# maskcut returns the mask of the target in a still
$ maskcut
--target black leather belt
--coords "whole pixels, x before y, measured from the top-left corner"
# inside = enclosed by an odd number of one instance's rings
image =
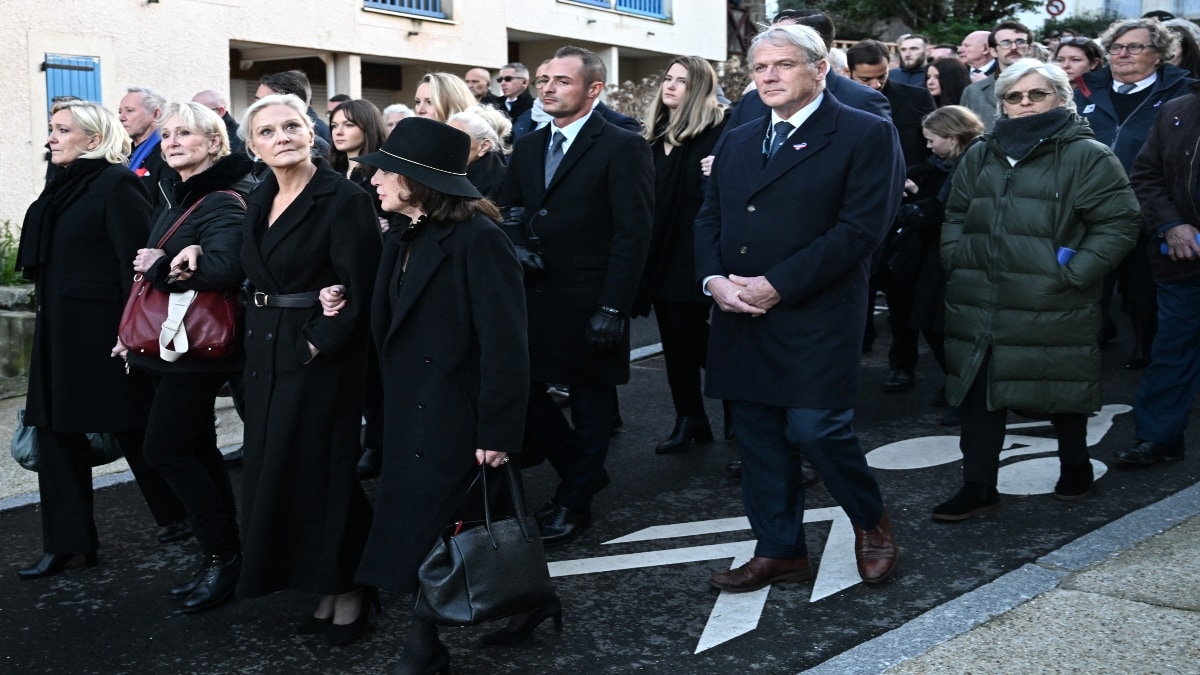
[[[252,295],[252,301],[255,307],[296,308],[308,309],[318,304],[319,296],[318,291],[300,293],[284,294],[268,294],[256,291]]]

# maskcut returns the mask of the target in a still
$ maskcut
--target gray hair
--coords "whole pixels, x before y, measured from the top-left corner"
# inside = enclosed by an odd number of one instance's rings
[[[1149,31],[1151,38],[1151,45],[1159,55],[1159,64],[1171,61],[1177,55],[1179,47],[1179,36],[1165,26],[1156,18],[1133,18],[1118,20],[1112,23],[1100,37],[1099,41],[1106,51],[1118,39],[1127,32],[1143,28]]]
[[[453,115],[447,120],[447,124],[457,121],[462,124],[466,133],[478,142],[489,141],[491,150],[507,153],[509,149],[502,143],[501,138],[511,132],[511,123],[505,115],[491,106],[478,105]],[[487,111],[491,111],[495,115],[490,115]]]
[[[817,31],[807,26],[796,24],[784,24],[770,27],[757,35],[753,40],[748,52],[748,57],[753,65],[754,53],[764,42],[774,46],[792,46],[798,48],[804,56],[808,68],[815,71],[818,62],[827,58],[827,49],[823,40]]]
[[[502,66],[500,70],[509,69],[514,71],[517,77],[521,77],[528,80],[530,75],[529,70],[525,65],[519,62],[512,62]]]
[[[999,113],[1003,117],[1002,98],[1018,80],[1030,73],[1037,73],[1052,87],[1056,96],[1071,113],[1076,111],[1072,84],[1069,77],[1061,67],[1052,63],[1047,63],[1031,58],[1021,58],[1005,69],[997,78],[994,89]]]
[[[415,115],[414,111],[406,105],[402,103],[395,103],[384,108],[382,114],[385,119],[388,115],[393,113],[401,115],[404,118],[410,117]]]
[[[166,104],[166,98],[161,94],[154,90],[147,87],[127,87],[127,94],[134,93],[139,93],[143,95],[142,105],[146,113],[152,116],[155,110],[164,108]]]

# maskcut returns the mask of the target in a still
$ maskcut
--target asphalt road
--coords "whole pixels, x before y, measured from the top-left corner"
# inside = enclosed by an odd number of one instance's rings
[[[1184,462],[1130,470],[1106,465],[1091,497],[1075,504],[1050,498],[1056,466],[1048,426],[1012,427],[1002,477],[1009,493],[999,514],[956,524],[934,523],[928,511],[958,488],[962,465],[953,458],[956,430],[936,424],[942,411],[928,405],[940,381],[929,353],[923,354],[916,390],[885,395],[887,328],[877,316],[881,334],[874,352],[864,356],[856,429],[876,468],[903,554],[895,577],[877,588],[856,583],[846,522],[821,486],[808,492],[808,542],[819,572],[816,582],[779,585],[756,594],[722,596],[705,581],[753,549],[737,483],[724,477],[724,465],[736,455],[733,444],[720,441],[672,456],[654,456],[652,444],[669,430],[673,418],[660,357],[635,364],[631,383],[620,390],[625,427],[614,435],[608,468],[614,482],[594,503],[594,526],[576,541],[547,551],[565,612],[561,635],[545,623],[526,644],[513,648],[483,648],[478,637],[490,627],[442,630],[455,673],[795,673],[816,665],[1017,568],[1129,512],[1159,500],[1200,480],[1200,453],[1192,451]],[[0,577],[0,673],[385,673],[400,654],[411,598],[384,594],[385,611],[364,639],[345,648],[327,649],[318,639],[293,635],[290,628],[314,605],[312,598],[293,592],[233,603],[197,616],[176,616],[163,591],[190,571],[197,552],[195,541],[163,546],[154,542],[152,521],[134,486],[125,484],[96,492],[102,565],[42,580],[18,581],[13,570],[40,557],[40,529],[35,505],[0,512],[0,544],[5,564]],[[1105,349],[1105,403],[1112,406],[1094,420],[1092,456],[1107,465],[1112,451],[1132,441],[1131,405],[1140,373],[1123,369],[1127,343]],[[533,506],[548,498],[556,479],[545,464],[526,472],[528,499]],[[655,342],[652,322],[639,321],[634,345]],[[710,401],[709,414],[719,437],[721,405]],[[1009,424],[1032,424],[1014,416]]]

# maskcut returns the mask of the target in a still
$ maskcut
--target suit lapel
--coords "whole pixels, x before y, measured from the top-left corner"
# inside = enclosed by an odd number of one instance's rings
[[[394,334],[425,289],[437,269],[446,257],[441,243],[453,232],[453,226],[439,226],[425,224],[431,231],[424,233],[424,242],[416,241],[410,249],[409,259],[404,271],[403,284],[395,305],[391,310],[391,321],[384,343]],[[395,271],[390,284],[397,284]],[[394,269],[398,270],[402,261],[397,260]]]
[[[324,160],[317,162],[317,171],[308,184],[270,227],[268,227],[262,238],[262,256],[264,260],[268,259],[273,251],[286,239],[298,230],[300,225],[307,221],[310,213],[315,207],[320,198],[333,192],[341,179]]]
[[[839,104],[832,96],[826,96],[818,108],[787,140],[766,165],[753,183],[751,196],[794,168],[815,156],[818,151],[829,143],[828,136],[835,131]],[[771,118],[767,117],[767,125]]]
[[[562,179],[580,159],[595,143],[595,137],[601,133],[607,123],[602,116],[593,111],[591,116],[574,139],[546,189],[549,194]],[[543,167],[545,155],[548,144],[543,149]]]
[[[277,292],[278,283],[265,262],[265,258],[254,228],[263,227],[265,237],[266,223],[273,198],[278,191],[278,187],[274,174],[268,174],[262,184],[252,192],[248,201],[246,214],[243,227],[243,259],[246,277],[271,280],[272,288],[265,289],[266,292]]]
[[[372,334],[373,340],[377,349],[381,348],[388,334],[391,323],[390,289],[395,287],[397,275],[400,269],[399,253],[400,248],[393,235],[387,235],[384,244],[375,282],[370,313]]]

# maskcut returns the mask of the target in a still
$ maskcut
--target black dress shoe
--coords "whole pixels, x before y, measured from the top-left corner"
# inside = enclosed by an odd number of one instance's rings
[[[219,556],[211,555],[194,589],[184,600],[181,609],[176,613],[196,613],[217,607],[233,597],[240,573],[242,559],[240,554],[236,554],[230,558],[224,559]]]
[[[655,450],[656,454],[666,454],[676,452],[684,449],[693,442],[700,443],[708,443],[713,441],[713,436],[707,417],[676,417],[675,425],[668,438],[657,444]]]
[[[897,393],[906,391],[912,389],[915,384],[915,378],[914,371],[905,369],[892,369],[888,377],[883,386],[883,391],[887,393]]]
[[[238,448],[223,456],[224,464],[228,467],[232,467],[234,468],[243,466],[244,460],[243,446],[239,446]]]
[[[1150,441],[1138,440],[1131,448],[1114,451],[1114,458],[1125,463],[1149,465],[1163,461],[1180,459],[1184,458],[1184,448],[1182,444],[1163,444]]]
[[[547,518],[539,522],[539,531],[544,546],[554,545],[568,542],[586,529],[590,524],[590,510],[576,510],[556,505]]]
[[[201,561],[199,568],[196,572],[189,580],[179,583],[168,590],[167,595],[172,600],[180,601],[186,599],[195,589],[203,577],[207,567],[208,560],[205,556]]]
[[[549,618],[554,618],[555,632],[562,633],[562,608],[560,600],[556,598],[551,602],[535,610],[511,617],[506,627],[484,635],[481,640],[484,645],[491,646],[511,646],[519,644],[525,641],[539,625]]]
[[[190,523],[186,520],[182,520],[177,522],[166,525],[159,528],[156,534],[157,541],[164,544],[185,540],[194,536],[194,531]]]
[[[382,454],[381,450],[374,448],[364,448],[357,463],[356,470],[357,476],[359,480],[367,480],[375,478],[381,474]]]
[[[39,562],[29,567],[19,569],[16,574],[22,579],[31,579],[51,576],[61,573],[66,567],[69,561],[79,554],[46,553]],[[83,568],[95,566],[97,562],[96,552],[83,553]]]
[[[324,633],[324,643],[329,646],[341,646],[359,639],[366,631],[369,617],[372,606],[377,612],[382,613],[382,608],[376,588],[369,588],[364,591],[359,613],[352,623],[342,624],[331,623]]]
[[[554,510],[557,506],[556,498],[553,497],[542,506],[537,509],[533,514],[535,519],[539,524],[551,516]],[[596,483],[593,494],[599,493],[608,487],[611,483],[611,477],[605,469],[601,468],[601,473]]]

